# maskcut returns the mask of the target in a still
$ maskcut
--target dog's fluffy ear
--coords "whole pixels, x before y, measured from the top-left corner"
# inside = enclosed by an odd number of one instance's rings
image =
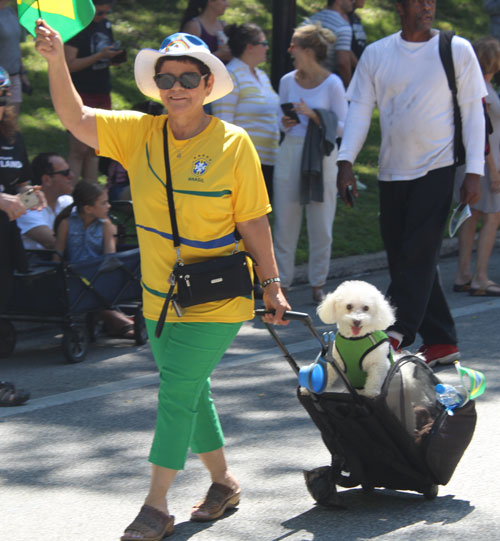
[[[387,300],[382,294],[383,293],[378,292],[380,295],[380,299],[378,303],[377,312],[377,319],[379,323],[381,329],[385,329],[391,325],[395,323],[395,311]]]
[[[329,324],[337,323],[336,302],[335,292],[331,293],[330,292],[317,308],[317,313],[319,317],[324,323]]]

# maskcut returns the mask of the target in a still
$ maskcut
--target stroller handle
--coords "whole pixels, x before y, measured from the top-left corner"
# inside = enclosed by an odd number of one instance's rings
[[[291,320],[304,321],[310,318],[309,314],[300,312],[292,311],[285,311],[283,317],[284,320],[288,320],[293,321]],[[273,310],[268,310],[263,308],[261,309],[255,309],[255,316],[261,317],[267,314],[273,314],[276,312]]]

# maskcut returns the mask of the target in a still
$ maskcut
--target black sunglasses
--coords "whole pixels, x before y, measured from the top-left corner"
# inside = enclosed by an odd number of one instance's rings
[[[186,89],[193,89],[198,87],[200,83],[202,78],[206,77],[208,74],[201,75],[196,72],[185,72],[178,77],[170,73],[166,73],[158,74],[154,76],[154,80],[158,88],[166,90],[171,89],[174,85],[178,80],[182,87]]]
[[[108,10],[97,10],[95,14],[97,16],[107,15],[108,14],[112,12],[112,10],[110,9]]]
[[[71,170],[69,167],[68,169],[56,171],[51,173],[48,173],[49,176],[53,176],[58,174],[68,177],[71,175]]]
[[[265,40],[263,41],[262,41],[254,43],[254,45],[262,45],[267,47],[269,44],[270,43],[266,40]]]

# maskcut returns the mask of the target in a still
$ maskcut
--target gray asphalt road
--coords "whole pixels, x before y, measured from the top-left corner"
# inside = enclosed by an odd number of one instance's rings
[[[170,510],[176,517],[175,539],[209,541],[266,540],[270,541],[349,540],[453,540],[466,537],[481,540],[500,539],[497,503],[500,497],[498,478],[500,437],[498,429],[499,401],[499,340],[500,298],[477,298],[450,292],[457,258],[443,259],[442,274],[459,333],[463,364],[486,372],[488,390],[477,402],[478,424],[472,441],[448,486],[441,487],[438,499],[428,502],[420,494],[379,489],[369,495],[358,489],[341,490],[347,510],[328,510],[315,506],[303,483],[302,470],[328,464],[329,455],[316,428],[295,397],[296,379],[261,323],[254,321],[246,324],[213,376],[213,392],[226,434],[228,459],[244,490],[240,507],[220,521],[209,524],[190,523],[188,510],[208,489],[209,479],[195,456],[188,459],[186,470],[180,473],[170,494]],[[78,365],[64,365],[56,330],[48,328],[24,332],[13,356],[1,362],[0,376],[32,391],[32,400],[22,408],[0,408],[0,447],[2,488],[0,492],[0,540],[97,541],[116,540],[138,511],[148,487],[149,466],[146,460],[155,420],[156,386],[155,369],[148,346],[136,347],[123,340],[102,340],[91,346],[87,359]],[[282,330],[283,339],[302,364],[312,362],[319,348],[298,322]],[[299,286],[290,290],[294,309],[314,313],[309,287]],[[360,276],[384,290],[387,284],[386,270],[377,270]],[[500,252],[497,246],[492,263],[492,278],[500,282]],[[439,369],[443,380],[455,369]],[[342,280],[338,277],[327,284],[331,290]]]

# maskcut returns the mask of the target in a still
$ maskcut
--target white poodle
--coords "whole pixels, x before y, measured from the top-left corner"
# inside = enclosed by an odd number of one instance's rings
[[[333,292],[328,294],[325,299],[317,308],[318,317],[325,323],[336,323],[338,328],[332,350],[332,356],[359,393],[372,398],[379,394],[383,383],[392,362],[392,356],[388,337],[384,332],[387,327],[393,324],[395,320],[394,311],[381,292],[375,286],[363,281],[345,281]],[[328,367],[328,388],[335,382],[337,375],[329,362]]]

